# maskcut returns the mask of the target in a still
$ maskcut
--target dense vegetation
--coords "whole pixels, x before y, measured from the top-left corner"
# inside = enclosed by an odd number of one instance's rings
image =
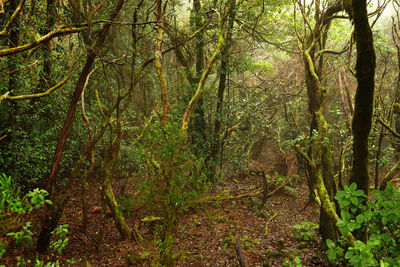
[[[177,230],[183,216],[212,203],[249,197],[262,198],[258,213],[265,214],[267,199],[281,190],[294,194],[301,184],[306,184],[308,203],[318,204],[319,225],[306,222],[293,226],[296,239],[315,241],[314,230],[318,228],[322,240],[321,246],[330,262],[355,266],[400,266],[399,250],[400,193],[394,184],[400,167],[400,2],[387,0],[369,3],[364,0],[193,0],[189,1],[101,0],[0,0],[0,262],[25,266],[88,265],[88,261],[59,256],[68,246],[70,230],[63,221],[65,209],[70,206],[81,219],[81,231],[86,234],[94,213],[100,213],[95,244],[99,256],[105,250],[106,219],[111,217],[121,239],[140,244],[145,241],[139,228],[146,223],[155,227],[150,243],[157,249],[151,255],[128,252],[125,261],[138,265],[173,266],[186,261],[177,248]],[[235,197],[219,188],[227,181],[236,183],[240,177],[260,177],[256,190]],[[245,240],[230,234],[222,243],[235,248],[241,266],[246,266]],[[302,258],[291,255],[281,264],[301,266]],[[98,206],[92,207],[87,203],[96,195],[100,196]],[[269,224],[277,214],[266,215],[265,236]]]

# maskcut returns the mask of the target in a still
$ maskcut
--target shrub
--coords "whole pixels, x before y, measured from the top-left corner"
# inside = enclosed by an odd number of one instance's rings
[[[400,233],[399,229],[400,223],[400,194],[399,190],[389,183],[387,187],[384,191],[374,190],[371,192],[373,196],[373,201],[365,201],[367,197],[362,190],[357,190],[356,185],[345,186],[343,191],[338,192],[335,197],[338,202],[341,212],[341,219],[337,224],[342,230],[342,235],[336,244],[331,240],[327,240],[327,244],[328,248],[327,252],[329,260],[334,263],[345,262],[353,266],[400,266]],[[353,246],[346,241],[345,236],[348,232],[353,232],[357,230],[363,231],[368,230],[368,239],[365,243],[358,240]]]

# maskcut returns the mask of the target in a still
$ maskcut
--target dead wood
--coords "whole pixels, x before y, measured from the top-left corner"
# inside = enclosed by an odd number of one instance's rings
[[[243,247],[239,238],[236,238],[234,242],[234,245],[236,253],[238,257],[239,263],[241,267],[246,267],[248,266],[245,255],[243,249]]]

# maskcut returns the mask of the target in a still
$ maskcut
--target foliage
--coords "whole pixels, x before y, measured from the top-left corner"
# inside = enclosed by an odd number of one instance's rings
[[[357,190],[356,185],[353,183],[343,191],[339,191],[335,197],[339,204],[342,218],[338,221],[337,226],[342,229],[342,236],[336,244],[331,240],[327,240],[328,251],[327,249],[328,258],[332,262],[337,263],[341,261],[346,261],[353,266],[397,266],[400,262],[400,253],[399,249],[400,239],[399,231],[400,219],[400,191],[390,183],[384,191],[374,190],[371,192],[373,196],[373,201],[366,201],[366,197],[362,190]],[[368,229],[368,239],[366,243],[357,240],[355,244],[351,245],[346,242],[345,235],[349,232],[353,232],[359,229]],[[352,214],[358,214],[356,217]]]
[[[48,194],[45,190],[37,188],[29,192],[22,197],[20,188],[14,181],[11,177],[3,173],[0,176],[0,188],[1,192],[0,197],[0,227],[2,231],[6,232],[13,227],[17,228],[24,223],[18,218],[24,214],[38,208],[45,203],[52,205],[51,201],[45,198]],[[28,229],[30,225],[29,226],[25,225],[26,229]],[[19,237],[23,234],[21,233],[17,235]]]
[[[309,241],[313,240],[315,237],[315,231],[313,231],[319,228],[320,227],[316,224],[311,222],[301,222],[301,223],[291,226],[295,235],[296,239],[300,240]]]
[[[0,200],[0,224],[5,235],[13,238],[16,244],[24,248],[30,248],[34,246],[36,242],[34,234],[30,228],[32,227],[32,221],[26,221],[26,223],[24,218],[19,216],[40,208],[45,204],[53,205],[51,201],[47,199],[45,199],[48,194],[46,190],[36,188],[28,192],[22,197],[20,196],[21,192],[20,188],[11,177],[3,173],[0,177],[0,187],[1,191]],[[62,250],[68,245],[68,238],[64,238],[68,232],[67,225],[63,224],[55,229],[52,234],[57,235],[58,239],[51,243],[51,248],[61,254]],[[44,263],[44,261],[36,259],[34,266],[59,266],[58,261]],[[18,255],[17,260],[17,266],[27,266],[31,262]],[[0,239],[0,259],[6,252],[7,244]],[[19,231],[12,232],[10,229],[20,229]],[[10,219],[13,219],[13,225],[6,225],[11,222]]]
[[[31,247],[34,245],[33,232],[29,229],[31,226],[31,222],[27,222],[25,226],[23,226],[21,231],[7,233],[8,236],[13,236],[16,243],[17,244],[21,245],[24,247]]]
[[[139,189],[142,204],[158,212],[163,221],[157,229],[155,239],[160,251],[160,262],[172,262],[176,260],[177,255],[173,250],[174,239],[173,232],[179,220],[179,216],[191,205],[192,201],[202,194],[203,190],[207,189],[207,182],[201,168],[203,161],[195,156],[188,147],[183,145],[185,138],[181,136],[180,127],[178,123],[173,121],[172,115],[170,118],[171,122],[167,124],[164,129],[158,122],[150,126],[145,130],[143,143],[141,147],[142,158],[143,162],[137,165],[143,167],[137,172],[147,173],[147,177],[140,182]]]
[[[57,240],[53,241],[50,243],[50,247],[56,251],[57,251],[58,254],[61,254],[63,249],[67,246],[69,239],[70,238],[65,237],[68,233],[68,224],[64,224],[59,226],[53,231],[52,230],[52,234],[57,236],[58,238]]]
[[[295,257],[295,259],[293,261],[289,259],[285,259],[284,263],[283,261],[283,266],[288,267],[301,267],[304,265],[301,265],[301,259],[299,257]]]

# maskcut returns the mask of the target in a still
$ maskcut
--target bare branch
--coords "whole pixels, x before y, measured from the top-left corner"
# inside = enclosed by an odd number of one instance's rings
[[[37,64],[38,60],[36,60],[36,61],[26,66],[15,69],[8,72],[4,74],[0,75],[0,79],[13,74],[21,70],[28,68]]]

